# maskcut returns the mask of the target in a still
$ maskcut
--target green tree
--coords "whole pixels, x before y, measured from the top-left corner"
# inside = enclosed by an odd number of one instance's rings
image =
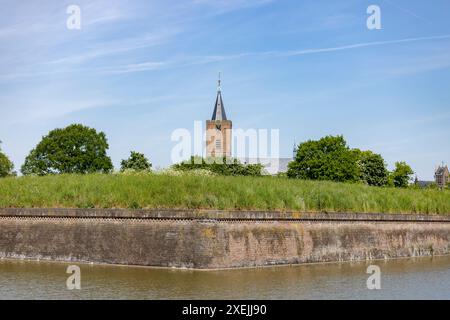
[[[354,149],[354,153],[356,154],[357,158],[357,164],[359,169],[360,179],[363,182],[371,186],[385,186],[388,181],[389,172],[386,167],[386,164],[382,156],[374,153],[370,151],[361,151],[358,149]]]
[[[80,174],[101,172],[99,173],[109,173],[113,168],[112,162],[106,153],[109,148],[105,134],[102,132],[97,133],[97,130],[78,124],[74,124],[62,129],[57,129],[50,131],[48,135],[43,137],[40,143],[30,153],[26,158],[21,170],[24,175],[42,175],[64,173],[76,173]]]
[[[293,178],[317,180],[327,180],[343,182],[350,181],[359,181],[359,170],[357,164],[357,157],[355,153],[350,150],[343,136],[327,136],[317,141],[310,140],[299,145],[297,149],[297,153],[295,159],[289,165],[287,174],[289,178]]]
[[[392,186],[406,188],[404,187],[408,187],[410,181],[412,181],[412,177],[414,173],[414,172],[410,166],[405,162],[396,162],[394,171],[390,173],[389,178],[389,184]]]
[[[14,166],[7,156],[7,155],[2,152],[1,148],[0,147],[0,178],[10,176],[15,174],[13,171]],[[0,143],[1,145],[1,140]]]
[[[132,150],[130,156],[128,159],[124,160],[121,161],[121,170],[122,172],[126,170],[141,171],[150,171],[152,166],[152,165],[149,161],[145,156],[144,154],[133,151]]]

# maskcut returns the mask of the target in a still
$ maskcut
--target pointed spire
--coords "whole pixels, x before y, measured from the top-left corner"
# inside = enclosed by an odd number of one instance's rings
[[[297,144],[296,143],[296,138],[294,137],[293,152],[293,159],[295,159],[297,154],[298,148]]]
[[[217,96],[213,113],[212,118],[212,120],[227,120],[221,93],[221,73],[219,72],[217,95]]]

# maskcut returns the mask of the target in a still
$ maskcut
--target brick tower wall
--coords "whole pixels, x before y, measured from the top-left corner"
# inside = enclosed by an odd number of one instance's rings
[[[228,120],[215,121],[211,120],[206,120],[206,153],[207,157],[223,157],[221,156],[231,157],[232,131],[232,121]],[[216,147],[216,140],[221,140],[221,147],[220,152],[217,152]],[[222,130],[218,131],[216,128],[217,123],[221,125]]]

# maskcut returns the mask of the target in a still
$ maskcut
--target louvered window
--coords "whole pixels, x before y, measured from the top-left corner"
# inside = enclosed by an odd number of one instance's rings
[[[219,139],[218,138],[215,142],[216,150],[221,150],[221,140]]]

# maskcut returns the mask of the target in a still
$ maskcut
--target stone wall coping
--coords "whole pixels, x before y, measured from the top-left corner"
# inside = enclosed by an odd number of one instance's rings
[[[264,211],[213,210],[193,209],[101,209],[94,208],[90,209],[76,208],[0,208],[0,217],[51,217],[56,218],[60,217],[77,218],[102,218],[133,219],[157,219],[190,220],[261,220],[268,221],[272,220],[277,221],[377,221],[446,222],[450,222],[450,215],[422,214],[405,214],[401,213],[395,214],[373,213],[334,213],[326,212]]]

